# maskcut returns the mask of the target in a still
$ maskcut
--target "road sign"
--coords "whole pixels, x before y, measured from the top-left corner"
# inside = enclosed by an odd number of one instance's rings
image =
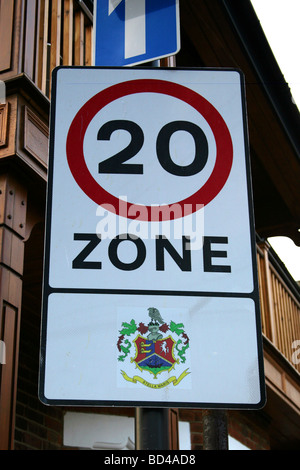
[[[137,406],[171,406],[260,408],[264,401],[255,237],[253,223],[243,82],[239,71],[211,69],[99,68],[62,67],[55,70],[53,79],[44,291],[40,396],[47,404],[113,404]]]
[[[179,0],[97,0],[96,4],[95,27],[95,65],[102,66],[123,66],[141,63],[176,54],[180,47],[179,14]]]

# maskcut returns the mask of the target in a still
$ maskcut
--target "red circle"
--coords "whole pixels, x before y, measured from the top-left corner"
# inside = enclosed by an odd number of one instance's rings
[[[113,206],[115,214],[133,219],[150,221],[169,220],[188,215],[199,209],[199,204],[206,205],[214,199],[226,183],[231,170],[233,158],[233,149],[231,137],[227,126],[222,117],[212,104],[196,92],[179,84],[167,81],[152,79],[140,79],[123,82],[109,87],[94,96],[82,106],[72,121],[67,137],[66,148],[68,164],[75,181],[88,197],[99,205],[106,205]],[[158,211],[151,206],[145,206],[120,200],[100,186],[90,173],[85,161],[83,146],[84,137],[89,124],[98,112],[111,102],[125,96],[142,92],[151,93],[159,93],[175,97],[191,106],[202,115],[211,128],[215,138],[217,151],[215,164],[211,175],[202,187],[192,195],[183,200],[166,205],[160,206]],[[169,211],[177,203],[182,209],[181,214]],[[130,209],[133,214],[129,215]]]

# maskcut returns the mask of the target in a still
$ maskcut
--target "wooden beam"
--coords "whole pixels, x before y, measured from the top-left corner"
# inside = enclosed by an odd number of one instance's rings
[[[1,174],[0,179],[0,224],[1,228],[0,235],[0,339],[4,342],[6,350],[6,364],[1,364],[0,395],[0,450],[13,450],[14,429],[17,383],[18,361],[22,293],[22,283],[24,252],[24,240],[26,225],[26,215],[27,191],[16,178],[8,174]]]
[[[64,27],[63,32],[63,65],[72,65],[73,55],[73,0],[64,0],[64,16],[63,23]]]
[[[60,52],[61,40],[61,0],[52,0],[52,4],[51,27],[51,40],[50,63],[50,91],[51,89],[51,75],[52,71],[56,66],[60,65],[60,56],[61,50]]]
[[[34,57],[36,49],[36,0],[27,0],[26,8],[25,25],[24,53],[24,62],[23,69],[26,74],[34,81],[35,58]]]
[[[46,94],[47,63],[47,48],[48,30],[49,0],[41,0],[39,13],[40,13],[39,21],[38,42],[38,48],[36,69],[37,73],[36,76],[37,84],[44,94]]]
[[[13,39],[13,27],[14,5],[14,1],[11,0],[8,2],[4,0],[0,0],[0,42],[2,46],[1,48],[0,61],[0,72],[7,70],[11,68],[12,55]]]
[[[77,10],[75,13],[74,34],[74,65],[78,65],[80,66],[84,65],[84,14],[81,10]]]

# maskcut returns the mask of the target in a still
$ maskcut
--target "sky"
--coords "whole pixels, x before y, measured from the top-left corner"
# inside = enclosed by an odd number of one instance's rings
[[[259,19],[270,46],[287,83],[288,83],[295,103],[300,111],[300,29],[299,25],[300,15],[300,0],[251,0],[253,6]],[[292,240],[286,237],[272,237],[269,241],[296,281],[300,281],[300,247],[296,247]]]

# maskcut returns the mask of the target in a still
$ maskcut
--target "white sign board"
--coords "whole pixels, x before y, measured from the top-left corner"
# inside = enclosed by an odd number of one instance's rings
[[[235,70],[195,69],[157,69],[153,68],[125,69],[61,67],[55,70],[53,77],[43,317],[40,399],[49,404],[129,405],[260,408],[264,402],[264,392],[256,262],[243,82],[240,72]]]
[[[139,64],[175,54],[179,51],[180,47],[179,6],[179,0],[96,0],[95,5],[94,38],[95,66],[125,66]]]

